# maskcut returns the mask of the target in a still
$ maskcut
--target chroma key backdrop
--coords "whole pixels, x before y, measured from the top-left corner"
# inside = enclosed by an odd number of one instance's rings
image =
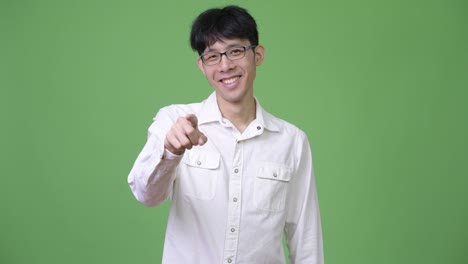
[[[127,185],[127,176],[146,139],[147,129],[158,109],[169,104],[197,102],[206,98],[212,89],[195,64],[197,54],[190,49],[188,39],[191,23],[198,14],[208,8],[234,3],[247,8],[258,22],[261,43],[266,47],[265,63],[258,68],[254,92],[265,109],[303,129],[309,137],[312,149],[323,225],[326,264],[467,264],[468,257],[468,2],[463,0],[327,1],[215,1],[85,0],[81,1],[53,0],[1,0],[0,5],[0,111],[1,120],[0,247],[0,264],[161,263],[169,201],[157,208],[146,208],[134,199]]]

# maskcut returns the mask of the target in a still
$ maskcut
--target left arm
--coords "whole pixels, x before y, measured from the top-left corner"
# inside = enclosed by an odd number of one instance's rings
[[[285,231],[289,252],[290,264],[324,264],[322,234],[319,207],[312,161],[312,156],[311,151],[307,137],[304,132],[300,131],[296,137],[296,163],[295,172],[289,184],[287,203],[287,213],[286,218]]]

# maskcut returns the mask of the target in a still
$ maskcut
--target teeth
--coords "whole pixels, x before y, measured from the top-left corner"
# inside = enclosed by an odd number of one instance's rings
[[[240,78],[238,77],[234,77],[229,79],[225,79],[221,80],[224,82],[222,83],[229,84],[230,84],[234,82]]]

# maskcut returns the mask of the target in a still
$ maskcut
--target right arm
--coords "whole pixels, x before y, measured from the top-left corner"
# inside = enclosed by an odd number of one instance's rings
[[[171,191],[173,182],[176,176],[175,172],[177,167],[180,162],[185,149],[189,149],[194,145],[203,145],[207,139],[198,129],[197,124],[197,120],[195,115],[188,115],[184,117],[179,117],[175,122],[170,116],[167,110],[163,108],[157,114],[148,130],[148,136],[147,141],[141,152],[137,158],[131,171],[128,177],[128,182],[131,190],[137,200],[142,203],[148,206],[157,206],[166,200]]]

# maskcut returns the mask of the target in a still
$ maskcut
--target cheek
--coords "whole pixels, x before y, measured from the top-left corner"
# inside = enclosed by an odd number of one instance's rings
[[[256,66],[249,65],[251,66],[248,69],[249,80],[250,79],[255,79],[256,75]]]
[[[215,75],[206,75],[206,77],[210,84],[213,85],[213,86],[218,84],[218,81],[216,81]]]
[[[210,82],[215,79],[215,77],[214,73],[210,71],[205,69],[203,72],[203,73],[205,76]]]

